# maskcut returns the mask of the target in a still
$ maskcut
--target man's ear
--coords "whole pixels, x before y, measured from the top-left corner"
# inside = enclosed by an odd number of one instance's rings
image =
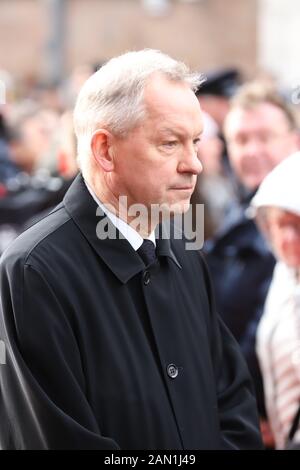
[[[94,159],[97,163],[105,172],[109,172],[113,171],[114,167],[114,162],[112,148],[112,143],[113,137],[111,133],[104,129],[99,129],[94,132],[91,141],[91,147]]]

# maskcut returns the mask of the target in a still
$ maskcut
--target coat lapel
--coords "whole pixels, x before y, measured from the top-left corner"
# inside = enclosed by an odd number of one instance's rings
[[[96,252],[122,283],[126,283],[134,276],[145,268],[144,264],[140,257],[130,244],[116,228],[100,209],[90,194],[84,182],[82,175],[79,174],[74,181],[64,197],[63,202],[66,210],[83,235]],[[158,256],[168,256],[179,268],[181,266],[171,248],[169,239],[157,239],[157,252]],[[114,234],[116,237],[108,237],[100,239],[97,235],[97,229],[99,223],[107,229],[110,234]]]

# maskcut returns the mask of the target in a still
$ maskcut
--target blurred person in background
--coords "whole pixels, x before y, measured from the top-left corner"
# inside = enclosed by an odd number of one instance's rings
[[[300,405],[300,188],[299,184],[300,174],[300,152],[297,152],[278,165],[263,181],[252,201],[251,206],[254,210],[258,225],[271,247],[277,260],[264,311],[257,330],[257,352],[263,376],[267,413],[272,432],[274,436],[276,449],[282,449],[288,446],[289,437],[300,444],[300,431],[299,424],[292,430]],[[290,435],[291,429],[294,436]]]
[[[224,122],[230,107],[230,100],[236,93],[241,81],[241,77],[239,71],[233,68],[229,68],[227,69],[222,69],[210,72],[206,74],[206,79],[196,92],[196,94],[200,102],[202,110],[211,116],[211,117],[215,122],[219,129],[219,132],[222,133]]]
[[[31,101],[23,101],[15,106],[10,115],[8,123],[10,136],[9,141],[10,158],[20,171],[32,176],[39,168],[55,167],[55,157],[53,154],[53,144],[54,134],[58,129],[58,115],[52,110],[42,107],[39,103]]]
[[[203,172],[198,177],[196,187],[191,199],[191,204],[200,203],[204,204],[205,220],[205,230],[204,239],[212,237],[221,226],[229,206],[235,197],[232,186],[224,171],[224,167],[222,163],[222,158],[224,147],[223,142],[219,135],[219,129],[214,120],[207,112],[202,111],[204,128],[201,137],[201,141],[199,145],[199,157],[203,166]]]
[[[238,184],[241,188],[239,204],[233,204],[227,216],[224,224],[215,237],[206,243],[205,249],[216,292],[217,307],[223,319],[239,343],[246,358],[255,383],[260,414],[265,419],[264,397],[261,377],[255,351],[255,337],[257,325],[262,314],[265,300],[271,279],[275,262],[273,255],[257,228],[253,220],[249,218],[246,211],[250,200],[265,176],[281,161],[299,148],[299,135],[294,115],[284,100],[273,87],[257,82],[244,84],[233,99],[231,108],[226,118],[224,129],[228,150],[229,160]],[[263,418],[262,424],[267,441],[267,429]]]
[[[6,103],[0,107],[0,255],[11,241],[27,227],[50,211],[62,198],[78,171],[78,165],[76,159],[76,140],[73,127],[71,106],[72,108],[80,87],[83,83],[93,72],[96,65],[84,65],[76,68],[62,86],[54,86],[40,82],[36,76],[32,75],[17,83],[8,72],[0,70],[0,80],[4,80],[6,87]]]
[[[0,198],[6,194],[5,184],[8,179],[12,178],[17,174],[18,170],[15,164],[11,161],[9,149],[8,145],[9,135],[7,122],[7,118],[15,95],[15,83],[12,76],[5,70],[0,70]]]
[[[15,177],[18,172],[18,168],[10,158],[9,145],[8,146],[9,135],[5,119],[3,114],[1,114],[1,104],[0,106],[0,188],[1,186],[0,194],[0,198],[6,194],[6,189],[5,185],[7,181]]]
[[[70,111],[65,111],[60,117],[59,131],[58,138],[59,143],[57,151],[57,170],[59,174],[67,180],[73,179],[78,172],[77,152],[76,143],[76,136],[74,131],[73,118],[73,113]]]
[[[100,63],[94,64],[86,63],[75,66],[71,73],[64,82],[62,86],[65,108],[68,109],[73,109],[79,92],[85,81],[95,72],[101,67]]]
[[[242,82],[242,74],[235,68],[226,68],[208,72],[206,76],[206,80],[203,85],[196,92],[202,110],[210,116],[218,130],[218,136],[221,140],[223,144],[222,157],[221,161],[222,167],[222,175],[228,179],[229,184],[234,185],[232,170],[229,164],[228,159],[227,145],[224,136],[224,122],[229,111],[230,107],[230,101],[237,92]]]
[[[8,118],[5,167],[1,164],[3,180],[2,192],[0,199],[0,254],[10,244],[12,240],[28,226],[51,210],[61,200],[72,181],[77,171],[74,132],[70,125],[70,117],[59,116],[56,112],[51,109],[45,108],[39,103],[27,100],[12,104]]]
[[[191,200],[192,208],[196,204],[204,204],[205,223],[204,236],[205,240],[214,236],[217,230],[222,226],[224,217],[235,196],[233,188],[231,169],[229,168],[226,144],[223,134],[223,125],[230,106],[230,99],[236,93],[241,81],[240,73],[236,69],[230,68],[207,72],[205,81],[196,91],[196,95],[199,101],[204,117],[204,131],[201,137],[201,142],[199,149],[203,163],[203,173],[199,176],[197,186]],[[196,231],[196,225],[192,228]]]

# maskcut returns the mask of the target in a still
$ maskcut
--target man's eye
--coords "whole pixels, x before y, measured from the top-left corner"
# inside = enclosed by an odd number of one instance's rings
[[[177,141],[173,140],[175,141],[168,141],[163,143],[165,144],[163,144],[165,147],[172,148],[176,146],[177,145]]]
[[[193,144],[196,145],[198,145],[200,143],[201,139],[199,138],[197,138],[193,140]]]

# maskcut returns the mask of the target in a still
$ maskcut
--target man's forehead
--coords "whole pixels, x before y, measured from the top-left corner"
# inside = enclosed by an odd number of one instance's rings
[[[203,120],[202,113],[199,109],[197,112],[179,107],[180,108],[174,108],[158,107],[148,114],[149,120],[149,125],[162,135],[175,134],[181,135],[190,134],[201,134],[203,130]]]
[[[147,117],[151,126],[155,126],[156,130],[163,134],[178,132],[178,134],[195,133],[201,133],[203,125],[201,109],[198,100],[193,92],[187,84],[183,82],[175,82],[160,76],[156,76],[148,83],[144,94]]]
[[[159,75],[158,76],[154,75],[148,82],[145,88],[144,95],[144,99],[147,106],[158,108],[165,106],[166,107],[175,108],[179,106],[196,106],[198,100],[188,84],[182,81],[174,81]]]
[[[177,122],[173,121],[174,122],[169,124],[171,125],[164,125],[158,126],[157,131],[159,134],[168,136],[169,135],[185,136],[187,134],[198,135],[202,134],[203,130],[203,125],[202,120],[200,123],[195,121],[193,123],[189,122],[185,122],[181,120]]]

